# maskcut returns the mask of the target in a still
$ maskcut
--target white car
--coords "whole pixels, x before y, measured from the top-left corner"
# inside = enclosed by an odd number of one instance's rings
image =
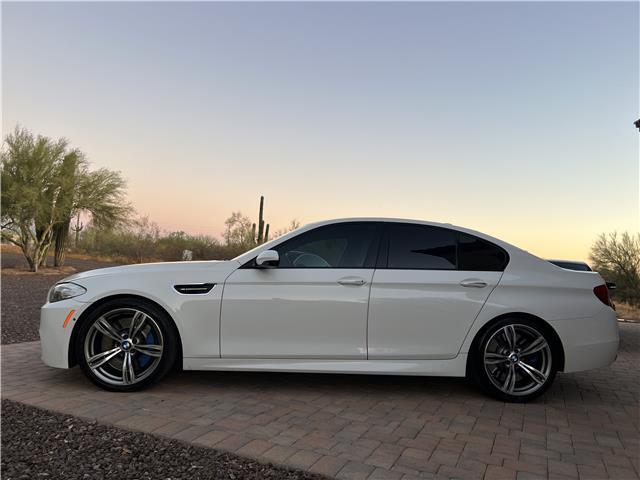
[[[77,364],[95,384],[108,390],[129,391],[140,389],[162,378],[173,366],[189,370],[228,370],[351,373],[471,377],[489,394],[506,401],[526,401],[546,391],[558,371],[573,372],[608,366],[616,357],[619,340],[617,320],[603,279],[597,273],[566,270],[488,235],[452,225],[399,219],[344,219],[311,224],[262,245],[230,261],[208,261],[144,264],[100,269],[76,274],[54,285],[41,312],[42,360],[48,365],[67,369]]]

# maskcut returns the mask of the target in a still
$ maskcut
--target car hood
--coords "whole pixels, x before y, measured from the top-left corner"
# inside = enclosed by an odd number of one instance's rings
[[[77,273],[65,278],[60,282],[67,282],[80,281],[96,277],[109,276],[130,276],[164,274],[185,274],[194,273],[214,272],[223,274],[229,273],[240,266],[239,262],[232,260],[227,261],[198,261],[176,262],[167,262],[136,264],[96,269]]]

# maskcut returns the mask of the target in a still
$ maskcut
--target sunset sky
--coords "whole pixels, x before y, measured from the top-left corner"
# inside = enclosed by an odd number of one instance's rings
[[[230,212],[239,210],[255,219],[260,195],[266,196],[266,219],[276,231],[295,218],[302,222],[349,216],[394,216],[443,221],[481,230],[545,257],[587,259],[589,247],[599,232],[640,229],[638,132],[632,124],[639,116],[639,3],[510,3],[181,3],[2,3],[3,136],[18,124],[49,137],[66,137],[86,154],[94,166],[121,170],[128,181],[130,199],[140,214],[147,214],[164,229],[219,235]]]

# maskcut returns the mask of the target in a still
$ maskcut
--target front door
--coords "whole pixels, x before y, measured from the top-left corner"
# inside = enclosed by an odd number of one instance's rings
[[[369,295],[379,241],[380,224],[373,222],[345,222],[319,227],[296,236],[273,248],[279,253],[280,264],[273,268],[257,268],[253,261],[234,272],[224,284],[221,320],[221,357],[226,358],[300,358],[365,359],[367,355],[367,315]]]

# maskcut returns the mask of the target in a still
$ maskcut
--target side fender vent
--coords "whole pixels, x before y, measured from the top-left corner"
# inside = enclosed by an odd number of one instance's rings
[[[178,293],[188,295],[198,295],[207,294],[217,284],[213,283],[196,283],[192,284],[186,284],[174,285],[174,288]]]

